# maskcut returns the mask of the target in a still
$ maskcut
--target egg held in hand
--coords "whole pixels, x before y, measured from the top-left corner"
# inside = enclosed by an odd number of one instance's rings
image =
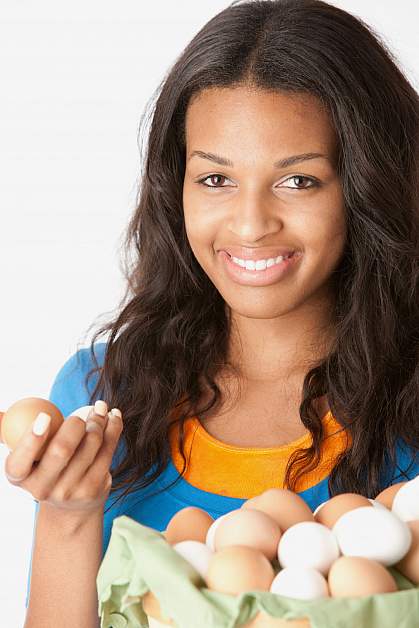
[[[72,413],[68,416],[76,416],[80,418],[85,421],[87,421],[88,416],[93,408],[95,407],[92,405],[87,405],[79,408],[71,412]]]
[[[58,431],[64,420],[63,414],[51,401],[40,398],[32,397],[28,397],[20,400],[14,403],[4,414],[1,424],[1,435],[2,439],[11,452],[14,450],[17,444],[24,434],[30,430],[39,413],[44,412],[51,416],[51,421],[44,444],[34,460],[39,461],[53,436]]]

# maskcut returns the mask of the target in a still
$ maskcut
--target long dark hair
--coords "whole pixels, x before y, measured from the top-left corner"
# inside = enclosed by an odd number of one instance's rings
[[[183,216],[182,193],[185,168],[185,109],[204,88],[248,86],[269,90],[315,94],[328,109],[337,136],[339,150],[338,171],[343,191],[347,224],[347,241],[342,261],[334,275],[336,339],[327,357],[305,374],[300,419],[312,436],[312,446],[294,453],[287,467],[285,485],[293,491],[300,476],[318,465],[323,432],[322,423],[311,402],[325,394],[334,418],[351,435],[351,443],[336,462],[329,478],[330,495],[353,491],[374,498],[383,487],[382,466],[396,465],[396,440],[401,439],[416,452],[418,448],[419,375],[418,370],[419,309],[418,304],[419,197],[418,190],[419,98],[387,46],[368,24],[347,12],[319,0],[259,0],[233,3],[206,23],[180,55],[157,90],[145,151],[136,208],[127,228],[124,242],[126,291],[114,319],[95,332],[90,348],[95,367],[87,376],[100,372],[91,403],[99,391],[110,406],[120,408],[125,419],[121,440],[127,451],[112,473],[112,492],[126,487],[124,495],[151,483],[166,467],[170,457],[168,431],[171,420],[180,420],[179,447],[183,449],[185,419],[219,407],[221,396],[215,377],[221,368],[235,370],[226,357],[231,323],[223,298],[195,259],[186,236]],[[103,367],[96,360],[93,345],[104,333],[109,332]],[[203,391],[211,391],[211,402],[202,404]],[[148,119],[146,107],[140,126]]]

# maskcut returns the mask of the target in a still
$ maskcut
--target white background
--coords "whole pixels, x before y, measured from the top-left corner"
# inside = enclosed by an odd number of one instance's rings
[[[92,324],[96,326],[116,308],[124,289],[119,252],[122,235],[134,206],[139,176],[140,154],[137,135],[142,112],[164,75],[193,36],[212,17],[231,3],[219,0],[162,0],[146,1],[73,0],[67,3],[50,0],[2,0],[0,6],[0,265],[2,295],[0,321],[0,409],[5,410],[18,399],[28,396],[47,397],[55,374],[81,341]],[[34,503],[31,495],[6,481],[3,466],[9,451],[0,444],[1,533],[0,538],[0,616],[5,628],[16,628],[24,626],[26,585],[32,541]],[[343,0],[332,3],[361,17],[381,34],[397,56],[414,86],[419,87],[419,42],[417,34],[418,0],[372,0]],[[82,346],[89,345],[92,330]]]

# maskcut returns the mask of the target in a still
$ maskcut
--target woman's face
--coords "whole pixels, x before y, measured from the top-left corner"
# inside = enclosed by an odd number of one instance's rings
[[[274,318],[298,308],[309,300],[314,304],[329,300],[328,279],[341,260],[346,238],[346,227],[343,197],[339,178],[335,169],[336,147],[335,135],[328,114],[314,96],[263,91],[240,88],[212,88],[203,91],[188,107],[186,118],[186,167],[183,191],[184,220],[189,243],[198,262],[233,311],[244,316],[254,318]],[[236,257],[257,260],[276,258],[282,248],[300,253],[281,276],[274,267],[258,283],[251,277],[237,279],[226,270],[231,263],[223,251],[232,247]],[[276,166],[279,160],[308,153],[317,153],[323,156]],[[193,152],[202,151],[229,161],[228,165],[218,163]]]

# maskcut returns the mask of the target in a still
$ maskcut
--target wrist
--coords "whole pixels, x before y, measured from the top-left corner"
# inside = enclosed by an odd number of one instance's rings
[[[62,534],[75,534],[81,529],[88,525],[93,521],[94,525],[97,525],[103,521],[104,509],[104,504],[91,509],[79,511],[74,509],[67,509],[56,506],[43,500],[40,504],[40,515],[48,520],[49,525],[56,525],[58,529],[62,531]]]

